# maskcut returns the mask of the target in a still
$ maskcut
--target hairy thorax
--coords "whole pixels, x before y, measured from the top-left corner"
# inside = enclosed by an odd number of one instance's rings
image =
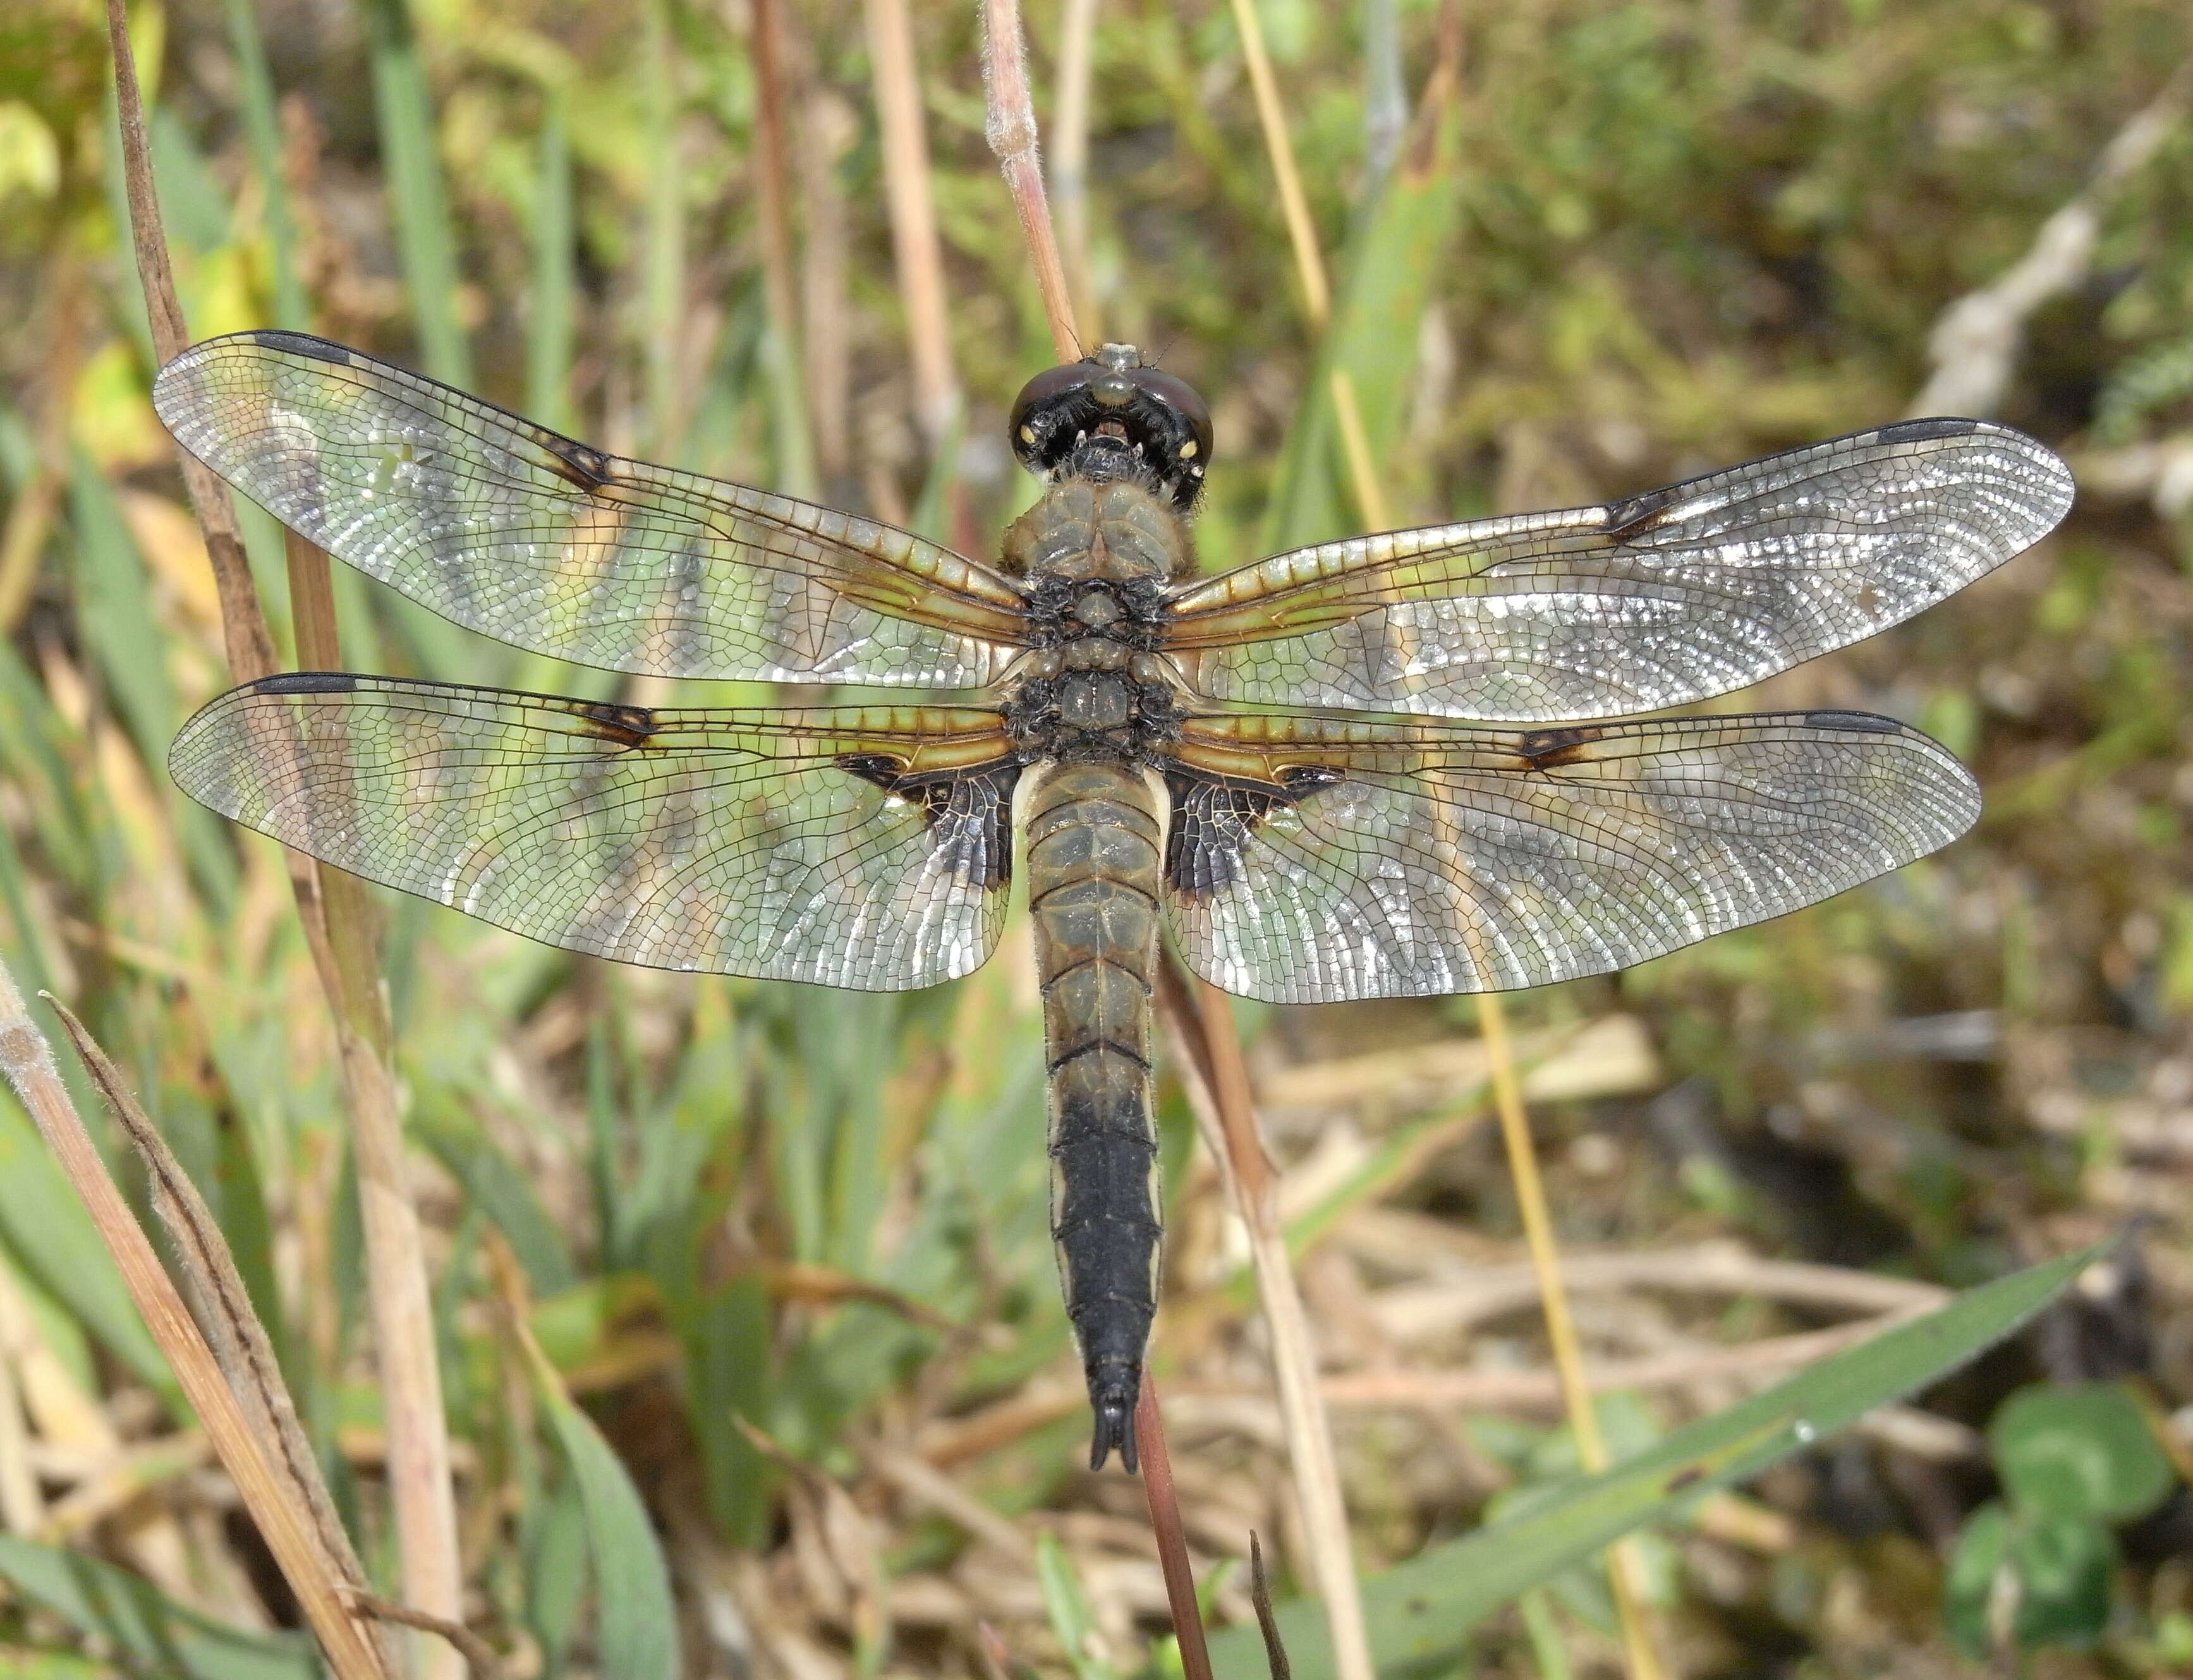
[[[1160,653],[1169,584],[1194,569],[1193,551],[1183,519],[1167,500],[1134,482],[1070,479],[1053,486],[1005,534],[1002,559],[1007,569],[1023,577],[1029,589],[1033,649],[1022,663],[1005,709],[1016,744],[1027,758],[1143,763],[1177,737],[1185,691],[1177,674]]]

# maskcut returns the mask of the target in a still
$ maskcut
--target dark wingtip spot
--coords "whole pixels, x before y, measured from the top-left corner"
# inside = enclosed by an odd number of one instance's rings
[[[278,329],[262,329],[243,334],[259,346],[340,365],[348,365],[352,354],[346,347],[310,334]]]
[[[1894,423],[1879,429],[1876,436],[1884,443],[1894,444],[1968,435],[1978,429],[1980,422],[1968,418],[1955,417],[1928,417]]]
[[[1857,711],[1822,710],[1805,713],[1804,721],[1808,727],[1846,731],[1885,734],[1902,734],[1904,726],[1893,719],[1875,714]]]
[[[274,694],[350,693],[358,687],[358,678],[351,674],[339,672],[300,671],[279,673],[258,680],[249,686],[252,693]]]
[[[1607,510],[1606,529],[1610,534],[1623,535],[1645,525],[1677,499],[1677,487],[1668,487],[1644,493],[1610,505]]]
[[[1692,1465],[1682,1469],[1669,1478],[1664,1489],[1666,1495],[1674,1495],[1704,1480],[1706,1472],[1703,1466]]]

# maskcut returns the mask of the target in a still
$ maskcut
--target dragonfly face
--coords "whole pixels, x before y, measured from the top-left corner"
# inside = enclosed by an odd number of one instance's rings
[[[1163,928],[1189,968],[1228,991],[1304,1003],[1524,986],[1613,969],[1827,897],[1948,843],[1976,818],[1978,789],[1941,747],[1895,721],[1846,711],[1606,721],[1719,695],[1901,620],[2001,563],[2056,525],[2072,498],[2063,463],[2016,431],[1971,420],[1911,420],[1813,445],[1609,505],[1349,538],[1198,577],[1187,529],[1213,442],[1195,393],[1119,346],[1032,380],[1012,413],[1014,448],[1049,486],[990,565],[851,514],[598,452],[463,394],[322,340],[265,331],[197,345],[161,370],[154,403],[185,447],[305,537],[461,625],[546,654],[633,673],[958,692],[952,700],[790,709],[656,709],[330,672],[278,676],[222,695],[184,727],[169,760],[179,784],[215,809],[341,867],[558,946],[630,963],[888,991],[929,985],[979,966],[997,940],[1020,820],[1045,1016],[1056,1235],[1097,1422],[1091,1459],[1135,1456],[1130,1425],[1159,1277],[1149,1000]]]

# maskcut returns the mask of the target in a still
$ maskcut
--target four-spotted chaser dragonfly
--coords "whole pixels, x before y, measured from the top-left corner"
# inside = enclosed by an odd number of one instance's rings
[[[604,453],[352,350],[295,333],[255,332],[200,343],[159,373],[157,409],[185,448],[299,534],[456,623],[524,649],[623,673],[965,693],[954,699],[770,709],[670,709],[335,672],[283,674],[234,689],[192,718],[172,748],[175,780],[214,809],[337,866],[556,946],[634,963],[885,991],[934,985],[977,968],[998,940],[1019,833],[1045,1009],[1056,1240],[1096,1420],[1091,1461],[1135,1460],[1131,1420],[1159,1277],[1150,997],[1162,926],[1190,969],[1232,993],[1295,1004],[1521,987],[1611,970],[1821,900],[1944,846],[1976,819],[1977,787],[1950,754],[1901,723],[1846,710],[1600,722],[1717,696],[1902,620],[2016,555],[2058,523],[2073,494],[2062,462],[2017,431],[1971,420],[1915,420],[1819,443],[1606,505],[1335,540],[1201,576],[1189,533],[1213,444],[1209,414],[1191,388],[1119,345],[1033,379],[1010,417],[1014,449],[1047,488],[988,565],[871,519]]]

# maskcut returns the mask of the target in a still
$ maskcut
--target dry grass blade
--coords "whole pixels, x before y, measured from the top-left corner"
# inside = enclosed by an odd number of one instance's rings
[[[330,1572],[353,1589],[363,1589],[366,1578],[337,1514],[279,1369],[276,1353],[214,1214],[111,1061],[73,1012],[55,1000],[54,1006],[77,1054],[146,1167],[153,1209],[170,1233],[197,1321],[226,1379],[229,1390],[311,1523]]]
[[[1157,1007],[1201,1134],[1228,1197],[1248,1230],[1251,1265],[1271,1339],[1274,1374],[1313,1574],[1326,1606],[1342,1680],[1370,1680],[1372,1671],[1349,1544],[1344,1501],[1306,1314],[1286,1247],[1277,1203],[1278,1180],[1257,1130],[1246,1077],[1225,994],[1200,982],[1190,982],[1169,962],[1159,964]]]
[[[0,966],[0,1065],[82,1199],[147,1325],[211,1440],[340,1680],[388,1680],[389,1670],[348,1608],[353,1586],[319,1534],[291,1477],[278,1468],[230,1386],[204,1337],[111,1177],[67,1095],[47,1042],[29,1018],[12,975]],[[134,1102],[103,1056],[86,1065],[119,1116]]]
[[[107,0],[106,17],[116,77],[117,102],[124,163],[123,174],[135,257],[150,322],[156,355],[163,364],[189,343],[188,329],[176,294],[157,197],[142,104],[123,0]],[[229,666],[238,682],[255,680],[275,670],[275,656],[226,489],[210,471],[178,447],[177,454],[188,494],[205,539],[215,574]]]
[[[338,1043],[355,1155],[368,1267],[369,1303],[388,1426],[391,1494],[402,1545],[401,1579],[410,1606],[448,1623],[462,1620],[462,1578],[449,1449],[423,1240],[409,1185],[398,1100],[390,1057],[392,1038],[370,937],[370,906],[361,881],[337,869],[314,866],[326,932],[328,967],[322,972],[337,1020]],[[341,667],[329,558],[306,539],[284,532],[300,663],[307,669]],[[421,1645],[423,1673],[448,1674],[455,1654],[442,1645]]]
[[[1501,999],[1492,992],[1480,992],[1476,999],[1503,1140],[1529,1243],[1565,1403],[1586,1474],[1606,1468],[1606,1456],[1576,1348],[1559,1271],[1558,1252],[1539,1178]],[[1285,209],[1310,323],[1320,334],[1331,325],[1331,291],[1302,189],[1276,86],[1252,0],[1234,0],[1234,8],[1268,149]],[[1330,372],[1330,389],[1354,492],[1367,526],[1376,530],[1390,525],[1349,372],[1337,365]],[[1658,1680],[1662,1668],[1636,1592],[1629,1550],[1618,1546],[1611,1559],[1610,1580],[1623,1630],[1627,1665],[1635,1680]],[[1345,1573],[1345,1595],[1354,1609],[1345,1622],[1325,1582],[1342,1680],[1369,1680],[1371,1663],[1352,1569]],[[1443,37],[1440,69],[1426,98],[1452,96],[1453,69],[1452,33]]]
[[[959,395],[952,361],[946,306],[942,255],[932,198],[917,62],[908,0],[867,0],[867,23],[880,130],[885,186],[899,288],[906,313],[916,419],[932,450],[946,439],[959,409]]]
[[[1062,18],[1056,106],[1050,163],[1050,184],[1065,271],[1079,340],[1086,346],[1101,342],[1101,323],[1091,267],[1090,217],[1087,178],[1096,20],[1099,0],[1066,0]]]
[[[1137,1402],[1135,1426],[1140,1466],[1185,1680],[1211,1680],[1211,1668],[1162,1419],[1154,1379],[1145,1370]]]
[[[1058,359],[1062,363],[1079,359],[1082,351],[1074,327],[1074,307],[1050,214],[1039,156],[1038,133],[1027,70],[1025,45],[1017,0],[984,0],[983,66],[986,92],[986,138],[1005,177],[1022,226]]]
[[[2115,191],[2153,157],[2184,115],[2193,95],[2193,60],[2180,64],[2150,101],[2124,123],[2104,150],[2086,185],[2044,222],[2024,257],[1986,285],[1960,298],[1941,312],[1929,340],[1928,353],[1932,372],[1909,411],[1913,416],[1990,414],[1999,405],[2010,380],[2028,318],[2047,300],[2071,292],[2088,276],[2100,237],[2104,210]]]
[[[424,1254],[415,1209],[405,1190],[403,1146],[393,1077],[386,1061],[388,1035],[360,884],[290,854],[289,869],[306,933],[337,1022],[346,1097],[353,1123],[375,1332],[390,1436],[392,1492],[400,1539],[404,1591],[419,1609],[451,1621],[461,1617],[462,1588],[449,1456]],[[110,0],[107,13],[134,245],[157,352],[164,363],[187,344],[188,329],[176,295],[160,214],[126,16],[119,0]],[[192,456],[178,454],[212,561],[232,676],[242,682],[272,672],[275,660],[226,487]],[[319,597],[301,608],[299,651],[333,655],[335,620],[324,557],[294,538],[289,551],[292,581],[318,574]],[[421,1680],[454,1676],[454,1653],[432,1644],[419,1651]],[[318,640],[307,646],[306,623]]]

